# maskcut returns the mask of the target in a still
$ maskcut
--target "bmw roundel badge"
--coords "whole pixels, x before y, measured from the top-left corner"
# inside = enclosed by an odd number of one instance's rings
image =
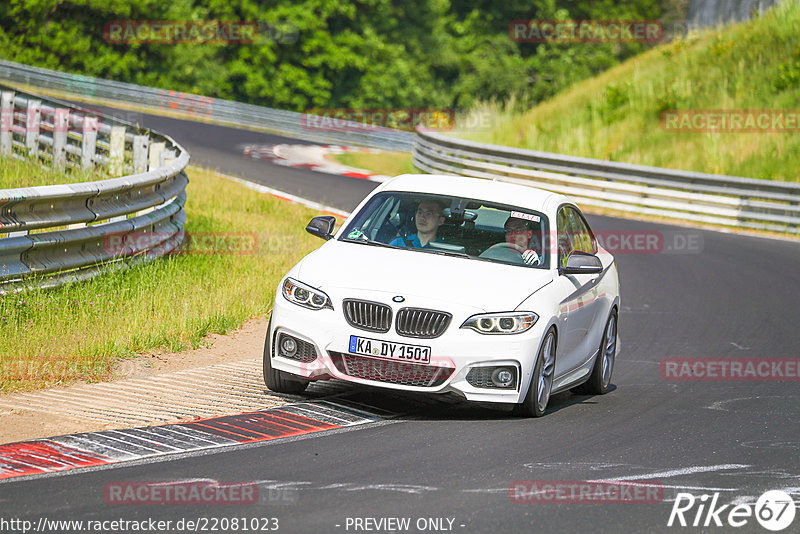
[[[397,303],[401,303],[405,301],[405,297],[399,295],[394,297],[393,298],[392,300]]]

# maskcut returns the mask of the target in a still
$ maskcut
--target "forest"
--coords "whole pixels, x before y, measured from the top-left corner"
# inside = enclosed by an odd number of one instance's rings
[[[591,77],[654,45],[650,42],[535,42],[516,38],[510,29],[515,21],[581,21],[585,20],[660,21],[667,35],[681,31],[687,0],[508,0],[500,2],[489,0],[274,0],[266,2],[253,0],[8,0],[0,4],[0,58],[52,69],[297,111],[319,108],[385,109],[390,108],[427,108],[467,110],[479,102],[511,102],[521,109],[545,100],[577,81]],[[202,22],[235,23],[245,35],[224,33],[224,39],[194,40],[169,35],[161,39],[125,39],[119,28],[176,24],[189,28]]]

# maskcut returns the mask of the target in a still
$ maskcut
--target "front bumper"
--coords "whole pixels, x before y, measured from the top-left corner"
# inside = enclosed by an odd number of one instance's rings
[[[340,299],[333,299],[335,309],[309,310],[288,302],[278,292],[272,316],[272,368],[311,380],[321,380],[333,378],[390,389],[436,393],[456,393],[471,401],[502,403],[519,403],[524,399],[546,324],[541,320],[529,330],[521,334],[505,335],[487,335],[459,327],[468,317],[483,310],[464,308],[460,310],[445,309],[454,315],[448,329],[439,338],[423,339],[401,336],[392,328],[386,333],[367,331],[353,327],[345,320]],[[430,365],[420,364],[384,358],[358,355],[350,352],[350,335],[397,343],[431,347]],[[472,385],[467,378],[473,367],[506,366],[516,369],[516,379],[513,388],[476,387],[473,372]],[[275,344],[282,334],[287,334],[301,341],[297,354],[290,358],[281,355]],[[436,309],[443,309],[424,302],[405,302],[402,306],[417,306]],[[375,294],[347,296],[375,301]],[[400,306],[381,298],[382,303],[391,306],[395,315]]]

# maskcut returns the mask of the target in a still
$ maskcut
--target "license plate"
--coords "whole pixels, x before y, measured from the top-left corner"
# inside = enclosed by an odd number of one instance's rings
[[[430,362],[430,355],[431,351],[430,347],[391,342],[355,336],[350,336],[349,347],[349,352],[353,354],[404,361],[412,363],[426,364]]]

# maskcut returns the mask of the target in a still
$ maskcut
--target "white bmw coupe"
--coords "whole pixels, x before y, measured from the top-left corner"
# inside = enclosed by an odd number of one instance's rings
[[[585,394],[605,394],[609,389],[616,355],[619,287],[614,257],[599,246],[580,209],[565,196],[526,186],[456,176],[402,175],[382,184],[366,197],[334,235],[334,217],[314,217],[306,229],[327,242],[304,258],[288,272],[279,285],[266,338],[263,363],[265,384],[274,392],[301,394],[310,381],[334,378],[383,388],[436,393],[455,392],[470,401],[515,404],[517,414],[543,416],[551,394],[568,389]]]

